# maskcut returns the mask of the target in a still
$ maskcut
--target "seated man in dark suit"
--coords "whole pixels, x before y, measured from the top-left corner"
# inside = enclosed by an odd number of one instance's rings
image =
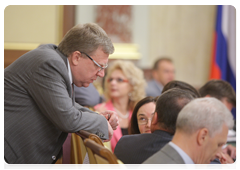
[[[176,131],[171,142],[164,146],[161,150],[157,152],[145,161],[144,160],[144,164],[208,164],[213,160],[218,157],[223,164],[226,160],[218,154],[221,153],[222,147],[226,142],[227,138],[228,130],[233,127],[233,117],[229,110],[218,100],[214,98],[199,98],[192,101],[185,106],[180,112],[177,119],[176,126]]]
[[[194,99],[192,92],[176,88],[174,88],[167,91],[160,95],[156,103],[156,109],[154,115],[152,119],[151,128],[151,133],[140,134],[128,135],[122,137],[117,144],[115,148],[114,152],[118,159],[119,159],[125,164],[139,164],[146,160],[149,157],[155,153],[171,140],[173,135],[175,131],[175,127],[177,116],[181,109],[189,102]],[[145,122],[146,124],[148,120],[143,120],[139,119],[137,123]]]

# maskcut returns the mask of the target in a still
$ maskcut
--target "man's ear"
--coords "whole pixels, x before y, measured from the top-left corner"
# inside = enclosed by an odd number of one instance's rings
[[[73,63],[71,64],[75,66],[79,64],[79,61],[81,57],[81,53],[79,51],[75,51],[71,54],[70,55],[69,57],[70,63]]]
[[[155,112],[152,119],[152,124],[154,125],[158,124],[158,121],[157,112]]]
[[[204,145],[207,141],[208,143],[209,133],[209,132],[207,128],[202,128],[202,130],[201,128],[197,134],[197,144],[200,146]]]

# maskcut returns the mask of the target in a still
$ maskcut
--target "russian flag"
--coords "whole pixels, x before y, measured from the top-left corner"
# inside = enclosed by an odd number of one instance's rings
[[[234,7],[229,5],[218,5],[217,8],[216,24],[214,36],[213,50],[212,57],[211,66],[210,79],[222,79],[227,81],[231,84],[235,91],[236,93],[236,11]],[[233,113],[234,118],[236,119],[236,109]]]

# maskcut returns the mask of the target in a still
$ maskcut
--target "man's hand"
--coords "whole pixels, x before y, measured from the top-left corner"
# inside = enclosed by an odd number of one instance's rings
[[[218,152],[216,155],[217,159],[218,158],[222,165],[222,168],[225,169],[227,168],[227,159],[225,154],[221,152]]]
[[[107,110],[108,111],[101,112],[100,114],[102,115],[107,119],[113,130],[116,130],[118,125],[119,125],[119,122],[118,117],[116,112]]]
[[[103,141],[106,142],[110,141],[113,135],[113,130],[110,124],[109,123],[108,121],[107,124],[108,122],[108,127],[109,139]]]
[[[232,159],[236,159],[236,147],[235,147],[231,145],[227,145],[222,151],[224,153],[229,155]]]

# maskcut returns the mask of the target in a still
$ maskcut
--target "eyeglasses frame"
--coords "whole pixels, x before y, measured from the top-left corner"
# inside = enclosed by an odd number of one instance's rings
[[[116,80],[117,83],[130,82],[126,79],[118,78],[109,78],[109,79],[106,81],[110,83],[110,82],[114,80]],[[119,82],[118,79],[122,79],[122,82]],[[110,81],[110,79],[111,79],[113,80]]]
[[[102,70],[107,68],[108,66],[108,64],[105,64],[107,65],[103,67],[99,64],[87,54],[85,52],[81,52],[81,51],[79,52],[84,54],[96,64],[94,65],[96,65],[101,68],[97,71],[100,72]]]
[[[139,124],[139,119],[137,119],[137,121],[139,125],[147,125],[150,119],[152,122],[153,117],[151,118],[145,118],[147,119],[146,123],[142,124]]]

